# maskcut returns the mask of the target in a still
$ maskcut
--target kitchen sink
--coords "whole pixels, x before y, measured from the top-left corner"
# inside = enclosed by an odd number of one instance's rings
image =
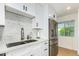
[[[26,43],[34,42],[38,40],[25,40],[27,41],[23,41]]]
[[[30,43],[38,41],[36,40],[25,40],[27,41],[23,41],[17,42],[6,44],[8,48],[11,47],[20,45]]]

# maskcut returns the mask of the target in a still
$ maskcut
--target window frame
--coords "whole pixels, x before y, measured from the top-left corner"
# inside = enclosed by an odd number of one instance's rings
[[[68,27],[73,27],[73,35],[70,35],[70,32],[68,32],[68,34],[66,35],[66,29],[64,29],[65,30],[64,35],[60,35],[58,30],[58,36],[71,37],[75,36],[75,20],[63,21],[62,22],[58,22],[58,25],[60,24],[64,24],[64,27],[62,26],[63,28],[68,28],[66,27],[67,23],[69,24]],[[58,29],[59,29],[59,26],[58,26]],[[70,24],[69,23],[70,23]],[[73,24],[73,25],[72,25]]]

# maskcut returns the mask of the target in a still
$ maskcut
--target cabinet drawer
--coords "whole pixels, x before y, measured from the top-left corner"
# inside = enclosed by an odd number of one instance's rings
[[[41,52],[42,56],[48,55],[48,46],[44,46],[44,48],[42,45],[42,51],[41,49],[42,53]]]
[[[43,42],[43,44],[48,45],[48,41],[44,41],[46,42]]]
[[[26,53],[22,56],[41,56],[41,49],[39,48],[34,49],[36,50],[32,50],[28,53]]]

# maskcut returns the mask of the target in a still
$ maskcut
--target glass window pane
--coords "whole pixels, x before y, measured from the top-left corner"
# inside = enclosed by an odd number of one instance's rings
[[[65,21],[67,22],[62,22],[58,24],[58,35],[61,36],[74,36],[74,21]]]
[[[64,36],[65,34],[64,24],[63,23],[59,23],[58,28],[58,33],[60,36]]]
[[[65,22],[65,36],[69,36],[69,22]]]
[[[70,30],[69,35],[72,36],[74,36],[74,21],[73,21],[69,23],[70,25],[69,24]]]

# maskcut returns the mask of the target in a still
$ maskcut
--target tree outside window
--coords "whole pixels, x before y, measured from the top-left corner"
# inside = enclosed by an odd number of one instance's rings
[[[58,25],[58,35],[61,36],[74,36],[74,21],[66,21],[64,22],[60,22]]]

